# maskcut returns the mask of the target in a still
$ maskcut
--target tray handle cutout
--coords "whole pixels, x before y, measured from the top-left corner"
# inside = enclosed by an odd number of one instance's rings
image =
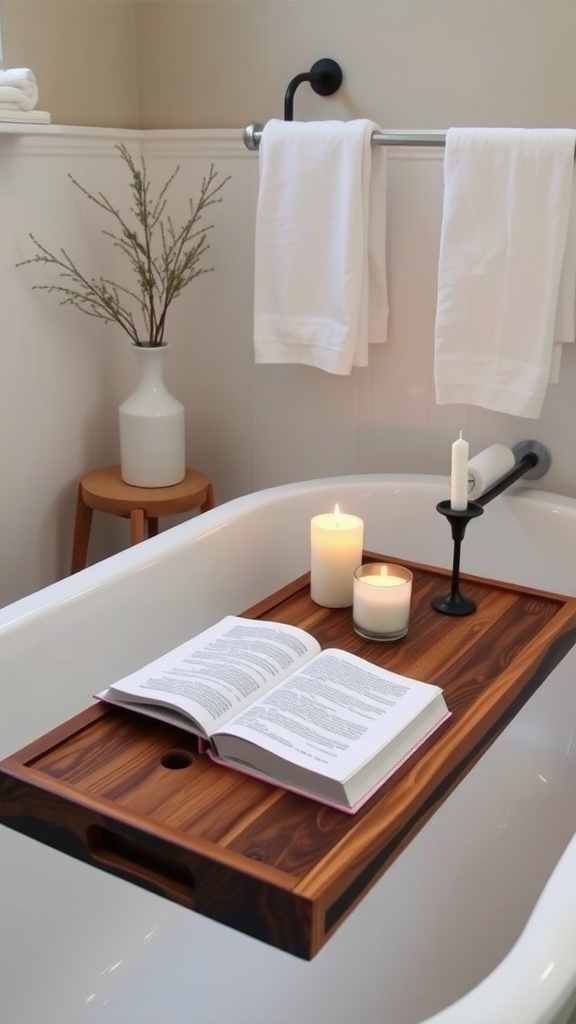
[[[92,825],[87,828],[87,847],[94,862],[113,872],[122,874],[147,887],[152,887],[166,896],[193,909],[195,905],[195,880],[192,871],[179,859],[101,826]]]

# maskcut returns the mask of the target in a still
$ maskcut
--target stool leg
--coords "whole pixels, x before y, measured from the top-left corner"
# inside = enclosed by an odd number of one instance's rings
[[[86,564],[90,532],[93,513],[93,509],[84,503],[83,496],[82,487],[80,483],[78,488],[71,565],[71,575],[84,568]]]
[[[204,501],[200,507],[202,512],[209,511],[215,507],[215,500],[214,491],[212,483],[209,483],[206,493],[206,496]]]
[[[150,517],[148,520],[148,537],[155,537],[158,533],[158,517]]]
[[[130,514],[131,532],[131,545],[141,542],[145,539],[145,515],[143,509],[133,509]]]

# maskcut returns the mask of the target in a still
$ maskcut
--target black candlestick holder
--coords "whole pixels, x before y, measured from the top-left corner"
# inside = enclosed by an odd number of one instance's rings
[[[450,521],[454,548],[451,587],[449,594],[432,599],[431,606],[437,611],[447,615],[462,616],[470,614],[476,610],[476,603],[471,599],[463,596],[459,589],[460,559],[461,544],[469,521],[483,514],[484,508],[476,502],[468,502],[467,508],[463,510],[453,510],[449,500],[444,500],[437,504],[436,509]]]

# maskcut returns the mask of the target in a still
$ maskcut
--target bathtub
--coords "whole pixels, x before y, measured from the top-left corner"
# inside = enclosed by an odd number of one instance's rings
[[[4,1024],[185,1024],[208,1017],[215,1024],[350,1024],[530,1024],[565,1024],[576,1000],[576,803],[576,651],[558,667],[311,963],[299,960],[10,831],[0,827],[0,1018]],[[0,611],[0,756],[5,756],[91,703],[94,692],[228,613],[238,613],[309,568],[309,518],[335,505],[364,518],[366,548],[448,567],[452,556],[448,525],[434,506],[449,493],[446,478],[408,475],[369,475],[318,480],[269,489],[228,503]],[[469,524],[462,550],[461,570],[576,595],[576,501],[517,485],[487,506],[483,517]]]

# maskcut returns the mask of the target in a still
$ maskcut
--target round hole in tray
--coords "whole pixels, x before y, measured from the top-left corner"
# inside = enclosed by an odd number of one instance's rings
[[[161,763],[164,768],[175,770],[182,769],[190,766],[193,760],[192,755],[189,751],[182,749],[172,749],[164,753],[161,758]]]

